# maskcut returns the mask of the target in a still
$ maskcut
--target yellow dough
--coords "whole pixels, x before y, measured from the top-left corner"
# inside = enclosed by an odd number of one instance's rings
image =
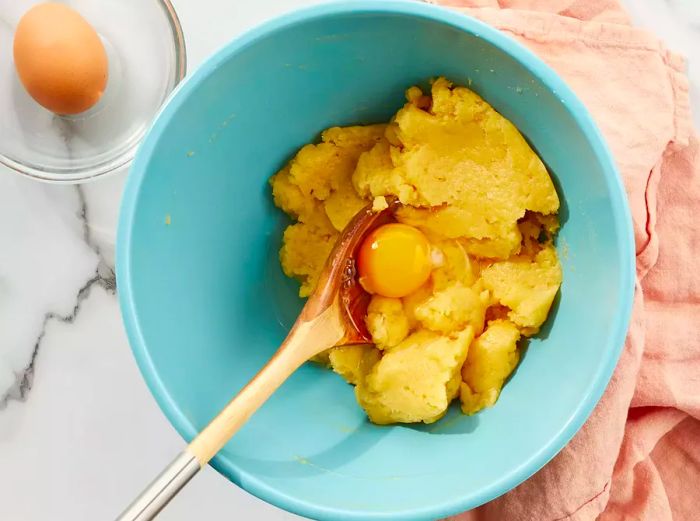
[[[432,423],[438,419],[445,413],[450,402],[458,394],[460,382],[459,372],[467,356],[468,347],[473,338],[473,330],[470,327],[452,336],[445,336],[425,330],[417,331],[386,353],[382,357],[356,387],[356,395],[359,402],[367,412],[370,420],[378,424],[419,422]]]
[[[367,327],[377,348],[382,349],[388,349],[400,343],[408,334],[411,328],[409,318],[404,309],[402,300],[397,298],[382,297],[377,295],[373,297],[369,304],[366,320]]]
[[[535,334],[546,319],[563,277],[561,267],[552,243],[558,227],[559,198],[545,166],[515,127],[481,98],[466,87],[456,87],[443,77],[432,81],[430,96],[413,86],[407,90],[407,102],[387,124],[330,128],[322,133],[320,143],[305,145],[271,180],[274,203],[296,221],[285,230],[279,259],[286,275],[300,280],[300,297],[308,296],[314,289],[324,263],[340,232],[358,210],[371,202],[377,211],[387,206],[384,196],[395,195],[404,203],[396,219],[423,231],[431,242],[433,269],[428,283],[403,299],[372,296],[366,320],[374,344],[331,349],[321,358],[356,388],[357,399],[373,422],[383,424],[398,422],[434,422],[442,416],[453,399],[460,397],[463,413],[472,414],[495,403],[504,383],[519,361],[518,339]]]
[[[493,405],[496,401],[505,380],[517,365],[519,358],[517,343],[521,335],[517,327],[511,321],[499,319],[489,322],[487,329],[470,346],[467,359],[462,369],[463,382],[460,391],[463,413],[472,414],[485,407]]]
[[[528,255],[515,256],[510,259],[494,263],[484,269],[482,273],[484,284],[491,290],[494,297],[501,304],[509,308],[508,317],[516,324],[531,334],[536,333],[541,325],[546,319],[553,300],[558,290],[562,280],[562,271],[555,251],[552,246],[546,246],[533,257]]]

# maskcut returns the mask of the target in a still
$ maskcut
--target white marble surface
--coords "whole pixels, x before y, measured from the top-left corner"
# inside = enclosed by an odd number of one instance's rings
[[[38,184],[2,170],[0,180],[0,519],[9,521],[82,520],[111,519],[183,444],[158,409],[139,375],[124,334],[115,297],[113,268],[114,234],[120,195],[125,173],[79,187]],[[232,37],[263,19],[318,0],[196,1],[174,0],[187,40],[190,72],[210,53]],[[162,520],[219,519],[299,519],[262,502],[234,486],[208,468],[163,512]],[[659,34],[675,49],[689,56],[696,124],[700,121],[700,3],[696,0],[624,0],[636,23]]]

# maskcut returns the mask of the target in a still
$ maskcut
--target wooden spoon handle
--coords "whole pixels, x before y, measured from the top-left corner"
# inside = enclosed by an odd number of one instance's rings
[[[190,443],[186,449],[147,487],[117,519],[117,521],[151,521],[183,487],[228,441],[252,415],[292,373],[313,355],[340,342],[345,336],[339,320],[337,307],[333,306],[310,321],[298,320],[276,353],[260,371]]]
[[[188,451],[195,456],[202,466],[206,465],[209,461],[228,441],[250,417],[296,369],[306,361],[297,350],[287,348],[292,344],[301,341],[297,335],[285,341],[276,353],[261,370],[219,413],[192,441],[188,447]]]
[[[249,418],[272,394],[304,361],[295,350],[285,348],[291,343],[298,341],[295,336],[286,340],[277,352],[261,370],[220,412],[192,441],[178,457],[156,477],[117,519],[117,521],[151,521],[170,501],[210,460],[227,442]]]
[[[312,356],[335,345],[344,338],[343,324],[339,320],[337,305],[331,306],[318,316],[308,321],[301,318],[296,322],[276,353],[256,375],[189,444],[188,451],[196,457],[202,466],[206,465],[209,461],[228,441],[249,418],[291,374]]]

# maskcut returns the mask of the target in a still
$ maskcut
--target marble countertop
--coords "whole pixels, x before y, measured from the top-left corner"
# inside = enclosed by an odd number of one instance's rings
[[[81,520],[112,519],[144,484],[148,482],[182,447],[182,441],[157,407],[139,373],[128,346],[115,296],[114,238],[120,194],[126,174],[122,173],[83,186],[60,186],[36,183],[4,170],[0,174],[0,426],[0,518],[10,521]],[[242,31],[267,18],[318,0],[257,0],[253,2],[213,0],[173,0],[187,39],[189,70],[193,70],[208,54]],[[162,520],[217,519],[229,518],[267,520],[300,519],[254,498],[208,468],[162,513]],[[667,41],[669,47],[688,56],[695,121],[700,128],[700,4],[695,0],[623,0],[636,24],[651,30]]]

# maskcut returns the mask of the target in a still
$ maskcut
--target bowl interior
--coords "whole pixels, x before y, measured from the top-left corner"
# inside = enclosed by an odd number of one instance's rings
[[[322,6],[273,21],[226,46],[183,85],[159,117],[137,156],[125,195],[118,248],[120,292],[126,324],[138,362],[159,403],[180,433],[188,440],[251,378],[277,348],[302,304],[296,296],[297,285],[283,276],[276,257],[286,219],[272,204],[267,180],[300,146],[317,138],[320,130],[330,126],[386,121],[403,103],[403,89],[439,74],[472,87],[522,131],[551,169],[563,201],[558,244],[565,274],[561,294],[543,334],[531,341],[521,364],[495,407],[469,418],[453,408],[447,417],[433,425],[379,427],[369,424],[355,401],[352,388],[329,371],[307,363],[260,410],[213,461],[217,469],[249,491],[277,505],[311,517],[331,519],[434,518],[476,506],[515,486],[551,458],[583,423],[605,387],[618,356],[627,325],[631,294],[631,231],[622,191],[606,149],[582,106],[556,75],[514,42],[472,19],[427,5],[376,2]]]

